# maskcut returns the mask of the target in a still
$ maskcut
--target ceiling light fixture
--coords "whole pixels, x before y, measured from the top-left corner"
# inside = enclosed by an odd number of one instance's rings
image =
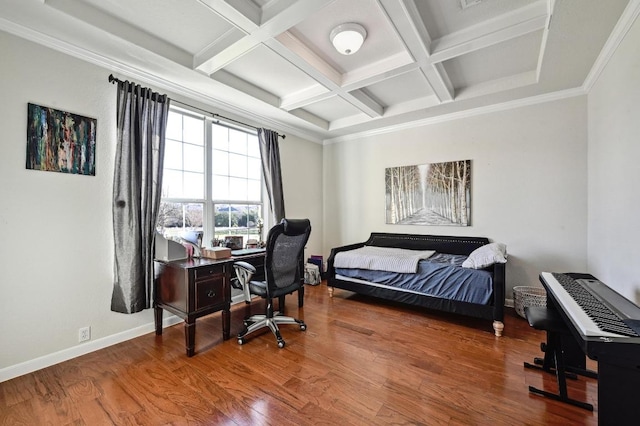
[[[357,23],[346,23],[338,26],[331,31],[330,36],[331,42],[338,52],[344,55],[350,55],[356,53],[362,45],[367,35],[365,28]]]

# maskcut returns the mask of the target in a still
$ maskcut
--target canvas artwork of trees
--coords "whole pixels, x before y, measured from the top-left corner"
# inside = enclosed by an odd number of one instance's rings
[[[386,168],[385,171],[386,195],[386,223],[395,224],[470,226],[471,192],[471,160],[458,161]]]

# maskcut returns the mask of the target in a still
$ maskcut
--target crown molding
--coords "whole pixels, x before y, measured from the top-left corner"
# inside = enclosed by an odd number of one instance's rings
[[[154,86],[160,89],[169,91],[194,101],[200,102],[223,113],[233,115],[259,124],[277,129],[279,133],[290,134],[322,145],[322,139],[317,135],[279,121],[254,114],[250,114],[245,110],[157,76],[124,63],[48,35],[0,17],[0,30],[79,59],[107,69],[108,72],[118,73],[131,78]]]
[[[640,13],[640,0],[630,0],[621,17],[599,55],[581,87],[470,109],[383,127],[322,140],[321,133],[316,133],[276,120],[257,115],[220,100],[193,90],[108,57],[10,21],[0,17],[0,29],[20,37],[118,73],[168,91],[208,106],[253,122],[276,128],[282,133],[294,135],[309,141],[325,145],[364,138],[412,128],[440,123],[494,112],[501,111],[588,94]]]
[[[615,52],[637,18],[640,14],[640,0],[631,0],[625,9],[621,17],[614,28],[603,48],[586,78],[583,86],[588,93],[590,91]]]
[[[369,131],[364,131],[334,138],[325,139],[322,145],[326,145],[360,139],[417,127],[426,126],[496,112],[514,109],[522,107],[555,101],[588,94],[582,86],[577,88],[564,90],[541,95],[494,104],[485,106],[436,116],[376,129]]]

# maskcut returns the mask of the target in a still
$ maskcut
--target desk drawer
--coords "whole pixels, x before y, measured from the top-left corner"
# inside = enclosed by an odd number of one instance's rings
[[[210,279],[218,275],[222,276],[224,273],[224,269],[223,265],[211,265],[207,266],[201,267],[195,269],[195,280]]]
[[[224,285],[223,276],[221,273],[218,279],[195,282],[195,310],[199,310],[205,308],[219,304],[224,301]]]

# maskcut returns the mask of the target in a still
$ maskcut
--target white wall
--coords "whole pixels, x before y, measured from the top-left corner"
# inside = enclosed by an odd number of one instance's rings
[[[589,272],[640,306],[640,206],[640,191],[638,187],[640,163],[640,22],[636,20],[593,87],[588,97],[589,161],[589,195],[588,250]]]
[[[322,209],[322,153],[323,149],[322,145],[304,140],[289,134],[280,144],[283,179],[283,188],[285,200],[285,213],[288,218],[308,218],[311,222],[312,230],[310,238],[305,251],[306,256],[322,253],[323,224]]]
[[[0,231],[2,238],[0,253],[0,381],[82,352],[98,342],[105,344],[152,331],[152,310],[130,315],[114,313],[109,310],[112,288],[113,250],[111,200],[115,146],[116,86],[108,83],[107,78],[111,71],[82,61],[0,31],[0,94],[0,121],[2,129],[0,164]],[[27,109],[29,102],[97,118],[96,177],[25,170]],[[321,192],[308,190],[306,182],[321,182],[322,161],[320,145],[289,135],[281,144],[281,151],[286,208],[290,214],[311,218],[314,228],[308,247],[312,250],[320,250],[322,237],[321,212]],[[85,346],[78,344],[78,328],[91,325],[92,341]]]
[[[498,112],[325,146],[324,157],[324,216],[325,230],[324,249],[327,254],[332,247],[366,240],[372,231],[428,234],[485,236],[508,245],[509,256],[507,267],[507,298],[511,298],[513,285],[539,285],[538,276],[541,271],[586,271],[587,187],[587,125],[586,95],[563,100]],[[385,224],[385,190],[384,173],[386,167],[472,159],[472,227],[447,227]]]

